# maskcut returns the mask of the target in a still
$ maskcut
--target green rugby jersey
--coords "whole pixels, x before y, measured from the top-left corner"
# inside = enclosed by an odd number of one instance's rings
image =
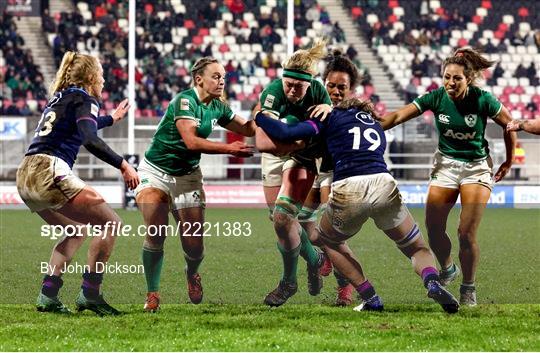
[[[503,106],[493,95],[475,86],[470,86],[463,100],[453,101],[442,87],[415,99],[412,103],[422,112],[430,110],[434,113],[434,117],[439,136],[438,148],[442,154],[460,161],[472,161],[485,159],[489,154],[488,143],[485,139],[485,131],[488,118],[495,118],[500,112]]]
[[[293,123],[309,119],[310,112],[306,110],[312,106],[322,104],[332,105],[329,95],[323,85],[318,80],[312,80],[304,98],[298,102],[294,104],[288,101],[283,89],[282,79],[276,79],[269,84],[262,93],[260,98],[261,110],[271,112],[287,123]],[[307,142],[307,147],[300,151],[292,153],[290,156],[302,162],[313,161],[313,159],[322,155],[323,148],[320,144],[322,138],[318,135]]]
[[[190,151],[186,146],[176,126],[177,119],[187,119],[195,121],[197,124],[196,132],[199,137],[206,138],[210,135],[216,123],[224,127],[233,120],[234,114],[228,105],[215,98],[207,105],[200,101],[195,87],[178,93],[169,104],[166,112],[160,122],[149,147],[145,154],[145,159],[155,167],[170,175],[179,176],[187,174],[192,171],[200,164],[201,153]]]

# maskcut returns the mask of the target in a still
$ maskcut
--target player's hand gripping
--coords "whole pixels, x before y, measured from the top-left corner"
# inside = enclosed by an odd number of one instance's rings
[[[310,117],[311,118],[317,117],[320,121],[324,121],[328,115],[332,112],[332,108],[330,105],[326,104],[321,104],[313,106],[312,106],[307,109],[309,113],[311,110]]]
[[[494,176],[494,181],[497,182],[501,181],[504,177],[509,171],[511,167],[512,163],[511,161],[506,161],[501,164],[501,165]]]
[[[227,145],[229,149],[227,153],[237,157],[249,157],[253,156],[254,151],[253,150],[255,146],[246,144],[240,141],[236,141]]]
[[[516,120],[512,120],[507,124],[506,129],[506,131],[519,131],[523,129],[522,125],[523,121],[518,119],[514,119]]]
[[[125,160],[123,160],[120,169],[124,180],[129,189],[133,190],[137,187],[140,181],[139,177],[135,169]]]
[[[114,123],[115,123],[123,119],[125,115],[129,110],[131,106],[127,98],[122,101],[114,111],[112,114],[113,122]]]

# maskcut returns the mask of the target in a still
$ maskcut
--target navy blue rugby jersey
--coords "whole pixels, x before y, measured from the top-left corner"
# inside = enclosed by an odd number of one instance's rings
[[[73,87],[57,93],[48,103],[35,130],[34,137],[27,151],[26,155],[30,155],[42,153],[58,157],[65,161],[71,168],[83,142],[83,138],[78,129],[77,122],[80,120],[93,120],[96,124],[98,129],[113,124],[112,116],[98,117],[99,108],[99,104],[95,98],[91,96],[83,89]]]
[[[388,172],[387,166],[383,157],[386,147],[386,140],[383,128],[369,113],[353,109],[346,110],[334,109],[331,115],[322,123],[318,123],[322,128],[322,133],[325,138],[329,152],[334,162],[334,181],[336,181],[358,175],[367,175]]]
[[[289,124],[270,118],[261,113],[257,113],[256,122],[271,138],[286,141],[292,141],[309,138],[319,135],[325,140],[334,165],[334,181],[358,175],[367,175],[381,173],[389,173],[383,156],[386,148],[386,139],[382,126],[369,113],[352,108],[348,110],[334,109],[330,116],[322,123],[316,119],[309,120],[293,124]]]

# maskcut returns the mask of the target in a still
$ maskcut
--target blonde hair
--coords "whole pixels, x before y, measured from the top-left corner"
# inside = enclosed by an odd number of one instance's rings
[[[96,81],[99,70],[99,63],[98,59],[92,56],[71,51],[67,51],[64,55],[54,81],[53,82],[50,87],[49,92],[52,97],[56,92],[61,91],[71,86],[77,86],[83,88],[88,91]]]
[[[283,69],[289,69],[298,70],[306,72],[312,75],[316,75],[318,73],[318,69],[317,65],[319,61],[325,57],[326,47],[327,41],[323,39],[318,39],[313,45],[310,49],[300,49],[295,52],[288,58],[282,63]]]

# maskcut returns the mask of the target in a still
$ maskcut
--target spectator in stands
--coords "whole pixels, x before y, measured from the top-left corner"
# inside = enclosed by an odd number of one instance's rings
[[[539,78],[538,80],[537,72],[534,61],[531,61],[530,65],[529,66],[526,71],[526,77],[529,78],[530,84],[530,85],[534,86],[538,86],[539,84]]]
[[[202,18],[206,27],[212,27],[218,19],[219,17],[219,10],[216,1],[210,1],[206,7],[202,12]]]
[[[411,69],[413,76],[418,77],[418,78],[423,77],[426,73],[427,69],[428,68],[424,67],[423,63],[417,55],[416,55],[413,60],[412,64],[411,65]]]
[[[226,2],[227,6],[234,17],[234,19],[241,18],[245,10],[245,6],[243,0],[230,0]]]
[[[431,177],[426,206],[426,224],[431,247],[442,267],[441,276],[443,284],[448,284],[457,277],[459,270],[450,256],[452,243],[446,233],[447,216],[460,195],[462,206],[458,231],[460,247],[459,256],[463,273],[463,279],[460,289],[460,303],[467,305],[476,305],[475,275],[479,259],[479,253],[476,235],[484,209],[490,197],[493,181],[498,182],[508,173],[512,164],[516,134],[504,131],[504,138],[506,150],[506,158],[492,179],[492,167],[485,138],[486,120],[489,116],[504,129],[512,119],[507,109],[492,95],[476,86],[477,80],[481,78],[483,72],[494,64],[472,49],[462,48],[455,51],[453,55],[446,58],[443,64],[443,87],[424,95],[399,110],[385,115],[382,124],[386,129],[405,122],[429,110],[433,111],[439,133],[439,144]],[[458,174],[454,170],[464,171]]]
[[[525,150],[522,145],[521,142],[517,141],[515,146],[514,153],[514,161],[513,163],[520,166],[525,164]],[[519,180],[521,179],[521,168],[513,168],[513,175],[514,179]]]
[[[305,15],[305,19],[308,21],[312,22],[315,21],[319,21],[321,13],[319,9],[317,4],[313,4],[307,11]]]
[[[493,71],[492,77],[488,80],[488,84],[493,85],[497,85],[497,79],[504,76],[504,70],[502,67],[500,62],[498,62],[495,67]]]
[[[45,8],[41,16],[42,22],[42,28],[45,33],[52,33],[56,31],[56,25],[53,19],[49,14],[49,10]]]
[[[204,257],[204,246],[201,231],[191,226],[204,223],[205,194],[203,188],[203,177],[199,165],[201,153],[218,154],[229,154],[239,157],[249,157],[253,154],[251,146],[239,141],[227,144],[207,140],[216,123],[231,131],[247,136],[253,136],[255,132],[255,125],[253,121],[247,121],[234,113],[227,104],[222,101],[226,75],[224,67],[214,58],[205,57],[196,61],[191,71],[193,85],[191,89],[181,92],[172,100],[139,167],[139,174],[143,182],[136,190],[136,200],[147,226],[154,226],[160,230],[156,235],[146,234],[142,252],[144,270],[148,289],[144,310],[153,312],[159,309],[160,299],[159,291],[161,268],[163,260],[163,245],[167,235],[164,231],[163,225],[168,225],[168,212],[182,226],[181,241],[187,265],[185,271],[188,284],[188,294],[192,303],[199,304],[203,298],[203,290],[198,269]]]
[[[333,26],[332,35],[336,43],[345,43],[346,40],[344,31],[343,30],[339,25],[340,24],[336,21]]]
[[[519,63],[514,74],[514,76],[518,78],[527,77],[527,70],[523,65],[522,63]]]
[[[411,102],[418,97],[418,90],[417,88],[419,84],[419,80],[417,77],[413,77],[409,82],[405,88],[405,92],[406,100],[407,102]]]
[[[330,20],[330,16],[328,12],[325,7],[321,7],[320,16],[319,21],[324,25],[326,25],[331,24]]]
[[[133,189],[138,185],[139,179],[135,170],[124,159],[109,148],[97,135],[97,130],[112,125],[123,118],[130,106],[125,99],[112,115],[98,116],[99,105],[97,99],[100,99],[104,82],[102,71],[97,58],[68,51],[64,57],[51,88],[52,97],[36,129],[36,133],[17,172],[17,188],[21,197],[29,208],[49,224],[68,227],[89,225],[90,229],[98,228],[105,231],[99,236],[89,236],[91,239],[80,292],[76,301],[77,311],[88,309],[100,315],[116,315],[120,313],[106,303],[100,290],[104,273],[97,266],[107,262],[113,249],[116,236],[115,232],[105,225],[112,225],[118,230],[121,225],[121,220],[118,216],[96,191],[73,174],[72,168],[81,145],[101,160],[120,170],[128,188]],[[63,284],[61,277],[64,269],[86,238],[80,228],[77,236],[64,236],[54,247],[50,258],[47,274],[43,279],[42,286],[37,302],[37,311],[67,313],[71,312],[58,298],[58,294]]]
[[[439,86],[436,82],[435,80],[432,80],[429,86],[426,87],[426,92],[430,92],[439,88]]]
[[[538,113],[538,108],[537,104],[533,101],[532,100],[528,102],[526,106],[526,109],[532,113]]]

